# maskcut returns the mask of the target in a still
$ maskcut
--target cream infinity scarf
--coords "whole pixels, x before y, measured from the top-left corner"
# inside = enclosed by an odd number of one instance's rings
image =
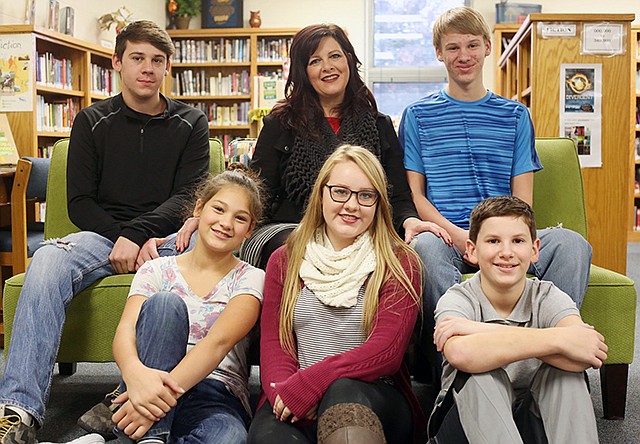
[[[300,270],[300,276],[304,283],[324,305],[336,307],[352,307],[356,305],[359,290],[376,266],[376,257],[370,235],[366,232],[357,237],[353,244],[337,252],[333,248],[323,229],[317,230],[313,238],[307,246]]]

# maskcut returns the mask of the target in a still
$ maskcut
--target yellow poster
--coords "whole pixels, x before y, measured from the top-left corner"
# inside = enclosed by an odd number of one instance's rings
[[[0,39],[0,112],[33,111],[33,102],[30,89],[33,84],[33,43],[31,34],[1,34]]]
[[[15,165],[19,159],[19,155],[13,138],[8,120],[6,114],[0,114],[0,165]]]

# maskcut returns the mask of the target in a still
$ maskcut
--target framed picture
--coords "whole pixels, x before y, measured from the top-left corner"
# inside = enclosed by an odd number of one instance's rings
[[[202,28],[222,28],[226,27],[235,28],[243,27],[243,17],[242,0],[202,0]]]

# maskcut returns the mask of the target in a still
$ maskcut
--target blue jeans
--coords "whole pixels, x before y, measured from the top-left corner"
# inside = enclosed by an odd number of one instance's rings
[[[114,244],[109,239],[92,232],[78,232],[59,239],[48,240],[34,255],[27,271],[17,307],[5,371],[0,384],[0,404],[14,405],[30,413],[39,424],[43,424],[45,407],[49,394],[53,370],[68,306],[74,296],[100,278],[115,274],[108,258]]]
[[[210,379],[204,379],[193,387],[178,400],[178,404],[150,428],[145,437],[154,436],[165,438],[165,442],[176,443],[245,443],[250,418],[239,399],[232,394],[222,382]],[[148,367],[166,371],[172,370],[185,356],[189,337],[189,322],[187,306],[179,296],[168,292],[161,292],[154,295],[143,303],[136,327],[136,344],[140,360]],[[120,392],[126,390],[125,383],[121,383]]]
[[[555,227],[538,230],[537,234],[541,242],[539,260],[530,266],[528,273],[542,280],[551,281],[559,288],[570,296],[579,309],[588,285],[592,250],[590,245],[582,236],[575,232],[564,228]],[[448,246],[438,237],[431,233],[426,232],[417,236],[414,248],[424,263],[425,275],[423,286],[423,296],[424,310],[428,317],[433,317],[437,302],[444,293],[453,285],[462,281],[462,274],[477,272],[478,268],[464,262],[462,253],[456,248]]]
[[[3,377],[0,383],[0,403],[19,407],[30,413],[41,426],[44,421],[45,407],[48,400],[55,361],[58,351],[67,309],[73,297],[99,279],[115,274],[108,257],[114,245],[110,240],[94,232],[83,231],[57,239],[47,240],[35,253],[27,270],[16,311],[8,356]],[[168,242],[158,253],[163,256],[175,254],[175,245]]]

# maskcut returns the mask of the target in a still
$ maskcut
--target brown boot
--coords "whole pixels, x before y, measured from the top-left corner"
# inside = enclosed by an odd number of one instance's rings
[[[363,405],[355,403],[341,403],[333,406],[326,410],[321,416],[318,421],[317,436],[318,434],[318,444],[386,444],[384,433],[381,422],[375,413],[370,409]]]

